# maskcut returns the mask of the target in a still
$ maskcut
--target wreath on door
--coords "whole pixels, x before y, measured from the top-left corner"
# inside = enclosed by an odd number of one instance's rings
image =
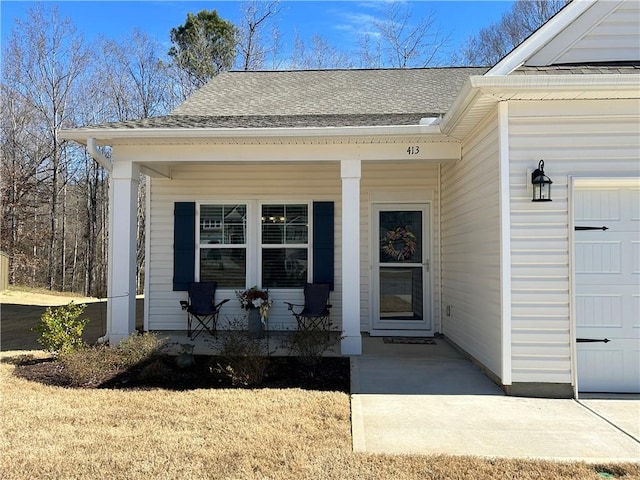
[[[416,236],[406,227],[397,227],[386,232],[381,248],[383,252],[394,260],[399,261],[406,261],[415,253],[416,247]]]

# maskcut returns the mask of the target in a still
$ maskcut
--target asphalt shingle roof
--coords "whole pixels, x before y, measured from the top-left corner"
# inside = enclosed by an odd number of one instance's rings
[[[462,86],[471,75],[483,75],[488,69],[475,67],[452,67],[448,68],[359,70],[329,70],[228,72],[218,75],[168,115],[137,120],[108,123],[92,127],[108,129],[188,128],[261,128],[417,125],[421,118],[442,115],[448,110]]]
[[[110,129],[185,128],[261,128],[417,125],[421,118],[445,115],[465,82],[470,76],[483,75],[489,69],[484,67],[450,67],[445,68],[403,69],[228,72],[218,75],[168,115],[137,120],[110,123],[92,127]],[[640,66],[631,64],[607,65],[561,65],[537,67],[521,66],[511,75],[550,75],[639,73]]]
[[[436,115],[446,113],[463,84],[471,75],[483,75],[487,68],[453,67],[453,68],[349,70],[229,72],[219,75],[198,91],[171,113],[179,115],[222,116],[285,116],[289,117],[327,115],[379,115],[416,113]]]

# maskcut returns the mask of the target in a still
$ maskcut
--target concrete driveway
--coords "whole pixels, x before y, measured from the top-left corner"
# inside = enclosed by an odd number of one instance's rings
[[[363,338],[363,355],[352,359],[352,416],[353,447],[356,452],[400,454],[441,454],[562,460],[579,460],[591,462],[618,461],[640,462],[640,395],[612,396],[606,399],[589,398],[579,400],[508,397],[469,361],[464,358],[443,339],[436,339],[436,345],[408,345],[384,344],[381,338]]]

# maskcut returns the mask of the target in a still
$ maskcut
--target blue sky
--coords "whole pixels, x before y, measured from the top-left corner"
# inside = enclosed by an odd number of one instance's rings
[[[169,46],[169,30],[185,22],[187,12],[197,12],[204,9],[216,9],[221,17],[234,23],[240,20],[239,1],[175,1],[139,0],[135,1],[48,1],[40,3],[57,4],[62,17],[69,17],[88,41],[101,34],[116,40],[131,32],[133,28],[139,28]],[[305,40],[316,34],[321,35],[342,50],[356,49],[355,37],[367,20],[379,16],[383,1],[283,1],[277,23],[283,38],[285,48],[291,48],[295,30]],[[414,18],[426,17],[429,12],[434,12],[436,20],[443,32],[451,34],[450,49],[454,49],[468,37],[501,17],[503,13],[509,10],[513,1],[453,1],[410,1]],[[9,35],[16,18],[25,18],[27,12],[36,2],[0,0],[2,38],[3,42]]]

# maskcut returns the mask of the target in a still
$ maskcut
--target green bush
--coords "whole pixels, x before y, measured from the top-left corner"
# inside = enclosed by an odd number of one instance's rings
[[[55,308],[49,307],[41,317],[41,319],[33,330],[38,334],[38,342],[43,346],[45,350],[52,353],[56,356],[68,353],[79,349],[84,346],[82,335],[84,329],[88,321],[86,318],[80,318],[86,307],[84,304],[76,305],[73,301],[66,305]]]

